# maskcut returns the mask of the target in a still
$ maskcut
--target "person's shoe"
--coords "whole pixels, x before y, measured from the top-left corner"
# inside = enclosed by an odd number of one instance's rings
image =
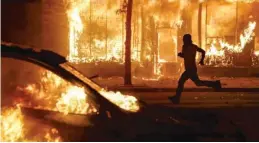
[[[179,104],[180,102],[180,97],[178,96],[169,96],[168,99],[174,104]]]
[[[217,80],[214,88],[217,92],[219,90],[223,87],[221,87],[221,84],[220,80]]]

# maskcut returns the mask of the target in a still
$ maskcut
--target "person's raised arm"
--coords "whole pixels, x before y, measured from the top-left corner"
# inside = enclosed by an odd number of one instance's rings
[[[204,51],[201,47],[200,49],[197,45],[197,51],[201,53],[202,55],[201,59],[199,63],[199,64],[204,65],[205,53],[205,49]]]
[[[180,52],[178,54],[179,57],[184,58],[184,56],[183,52]],[[182,51],[183,51],[183,45],[182,47]]]

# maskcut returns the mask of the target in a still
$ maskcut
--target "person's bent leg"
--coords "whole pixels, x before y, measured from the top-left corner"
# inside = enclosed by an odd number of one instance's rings
[[[221,88],[221,86],[220,81],[212,81],[204,80],[200,80],[197,74],[195,74],[191,76],[191,80],[197,85],[195,86],[202,86],[211,87],[217,89],[217,88]]]
[[[189,79],[189,76],[187,71],[185,71],[181,76],[178,81],[178,85],[176,91],[176,96],[181,96],[182,90],[183,92],[185,82]]]
[[[184,83],[187,82],[185,81],[189,79],[189,76],[187,72],[185,71],[181,76],[178,82],[178,85],[176,91],[176,95],[174,96],[169,97],[170,100],[174,103],[179,103],[181,94],[183,90],[184,86]]]

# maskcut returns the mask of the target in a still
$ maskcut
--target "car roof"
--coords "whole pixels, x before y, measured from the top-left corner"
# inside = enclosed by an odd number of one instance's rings
[[[10,43],[5,42],[1,42],[1,56],[3,57],[16,58],[25,60],[30,59],[45,63],[53,66],[61,64],[67,62],[66,58],[52,51],[41,49],[35,49],[28,46],[21,45]]]

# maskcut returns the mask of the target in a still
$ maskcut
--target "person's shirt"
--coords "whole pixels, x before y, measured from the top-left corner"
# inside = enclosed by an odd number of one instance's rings
[[[195,61],[196,55],[196,53],[199,48],[198,46],[194,44],[189,44],[191,45],[183,45],[182,50],[184,61],[185,70],[197,70],[196,63],[196,59]]]

